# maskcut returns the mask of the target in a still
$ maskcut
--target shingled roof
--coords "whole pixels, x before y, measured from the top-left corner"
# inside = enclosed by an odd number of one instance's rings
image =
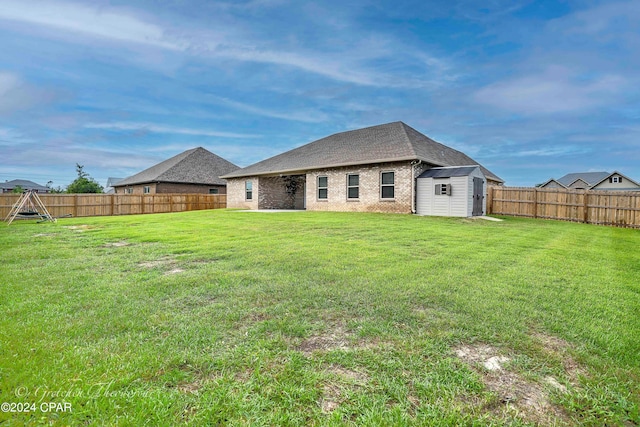
[[[220,157],[201,147],[198,147],[184,152],[118,182],[113,186],[116,187],[155,182],[163,182],[193,184],[218,185],[226,185],[226,181],[220,178],[221,175],[230,173],[238,169],[238,166]]]
[[[24,190],[50,191],[50,188],[41,185],[29,180],[16,179],[11,181],[7,181],[3,183],[0,183],[0,189],[5,190],[12,190],[19,186],[21,188]]]
[[[559,183],[567,187],[569,186],[579,179],[585,182],[587,185],[592,186],[600,182],[612,174],[608,172],[581,172],[579,173],[570,173],[556,180]]]
[[[424,135],[402,122],[395,122],[361,129],[337,133],[222,176],[227,178],[286,173],[300,173],[308,170],[357,165],[401,161],[420,160],[435,166],[463,166],[479,164],[465,154],[437,142]],[[499,177],[480,165],[484,175],[493,180],[503,182]]]

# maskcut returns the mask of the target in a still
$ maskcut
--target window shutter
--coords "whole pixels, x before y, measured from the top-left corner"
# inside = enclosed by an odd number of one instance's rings
[[[609,182],[612,183],[613,183],[613,177],[609,177]]]
[[[620,183],[624,182],[622,180],[622,177],[618,177],[618,182]]]

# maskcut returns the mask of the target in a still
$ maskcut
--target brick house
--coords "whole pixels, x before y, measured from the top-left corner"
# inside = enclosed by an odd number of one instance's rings
[[[27,180],[15,179],[17,180],[7,181],[3,183],[0,183],[0,193],[11,193],[17,188],[21,189],[24,191],[28,190],[32,190],[38,193],[48,193],[52,190],[49,187],[43,186],[32,181]]]
[[[221,175],[236,171],[239,167],[201,147],[184,152],[131,176],[114,183],[113,187],[116,194],[145,194],[178,193],[226,194],[226,181],[220,178]]]
[[[394,122],[387,124],[334,134],[222,176],[227,180],[227,207],[250,209],[303,209],[321,211],[360,211],[406,213],[415,213],[416,178],[427,169],[445,166],[463,166],[478,165],[489,184],[503,184],[500,178],[463,153],[434,141],[402,122]]]

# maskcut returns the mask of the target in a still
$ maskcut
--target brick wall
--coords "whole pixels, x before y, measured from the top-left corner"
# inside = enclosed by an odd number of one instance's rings
[[[301,183],[294,200],[286,191],[284,181],[281,176],[236,178],[227,180],[227,208],[256,209],[302,209],[305,202],[307,210],[411,213],[412,203],[411,167],[410,162],[397,162],[363,166],[335,168],[311,171],[304,176],[300,176]],[[381,199],[380,191],[381,172],[395,172],[395,199]],[[359,198],[355,200],[347,200],[347,174],[359,174]],[[328,176],[328,198],[322,201],[317,198],[317,176]],[[245,200],[245,183],[248,179],[253,182],[253,200],[249,201]],[[416,175],[429,166],[417,165]]]
[[[209,189],[218,189],[218,194],[226,194],[226,186],[218,185],[185,184],[163,183],[159,183],[156,187],[156,193],[160,194],[167,193],[179,193],[210,194]]]
[[[144,194],[144,187],[149,185],[150,189],[149,194],[165,194],[172,193],[195,194],[210,194],[209,190],[213,188],[218,188],[218,194],[226,194],[226,186],[216,185],[187,184],[169,183],[149,183],[147,184],[141,184],[115,188],[116,194]],[[126,193],[125,188],[132,188],[132,193]]]
[[[411,166],[409,162],[401,162],[353,167],[346,167],[312,171],[307,174],[306,187],[306,210],[345,211],[376,212],[411,213],[412,190],[411,181]],[[381,199],[380,192],[381,172],[390,172],[395,172],[395,198],[391,200]],[[359,174],[359,198],[355,200],[347,200],[347,174]],[[328,176],[328,197],[325,201],[317,199],[317,176]]]
[[[235,178],[227,179],[227,208],[253,209],[258,209],[258,198],[260,187],[260,185],[258,177],[244,177],[242,178]],[[252,200],[246,200],[245,191],[245,181],[252,181],[253,195]]]

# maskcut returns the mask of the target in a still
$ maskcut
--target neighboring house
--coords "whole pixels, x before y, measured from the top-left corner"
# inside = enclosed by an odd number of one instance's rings
[[[24,190],[34,190],[38,193],[48,193],[52,190],[49,187],[43,186],[31,181],[27,180],[15,179],[17,180],[7,181],[3,183],[0,183],[0,193],[11,193],[17,187],[18,187]]]
[[[228,174],[238,169],[239,167],[201,147],[193,149],[188,150],[132,176],[113,184],[116,194],[144,194],[167,193],[189,193],[226,194],[226,181],[219,175]]]
[[[616,171],[611,173],[607,172],[594,172],[572,173],[566,175],[556,180],[552,178],[540,186],[540,188],[559,188],[572,189],[595,190],[624,191],[640,191],[640,184],[624,175]]]
[[[334,134],[222,176],[227,179],[227,207],[251,209],[297,209],[339,211],[358,211],[412,213],[416,211],[416,178],[426,170],[436,167],[459,166],[476,166],[484,176],[483,195],[487,184],[501,185],[504,181],[463,153],[439,143],[401,122],[387,124]],[[436,197],[448,197],[445,193]]]
[[[104,189],[104,193],[107,194],[114,194],[115,192],[114,185],[120,181],[124,178],[119,178],[109,177],[107,181],[107,183]]]

